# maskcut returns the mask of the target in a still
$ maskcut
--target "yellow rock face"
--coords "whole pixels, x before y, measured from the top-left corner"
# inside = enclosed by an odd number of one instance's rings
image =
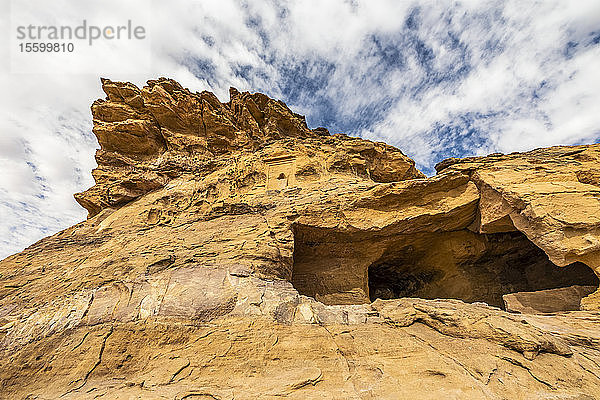
[[[107,98],[93,103],[94,131],[100,144],[94,186],[75,197],[89,212],[89,218],[0,262],[0,398],[156,398],[271,399],[490,398],[595,398],[600,392],[600,292],[579,299],[597,287],[600,268],[600,146],[553,147],[525,153],[443,161],[436,176],[427,179],[401,151],[390,146],[307,127],[303,117],[268,96],[231,90],[231,101],[222,104],[211,92],[193,93],[171,80],[161,78],[140,89],[129,83],[101,81]],[[552,314],[536,315],[540,299],[567,292],[568,302],[552,296]],[[503,312],[504,296],[516,297],[527,314]]]

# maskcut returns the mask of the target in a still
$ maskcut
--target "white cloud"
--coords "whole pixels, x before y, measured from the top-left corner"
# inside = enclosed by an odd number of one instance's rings
[[[474,56],[470,60],[472,68],[467,77],[451,87],[435,86],[427,90],[424,96],[417,99],[401,98],[387,117],[362,133],[372,138],[383,138],[400,146],[407,143],[403,148],[423,165],[432,164],[441,142],[433,140],[424,148],[421,136],[431,134],[436,124],[448,124],[468,113],[492,114],[501,113],[501,117],[490,117],[486,127],[479,124],[488,141],[483,152],[498,151],[507,152],[557,144],[571,144],[597,137],[600,132],[600,113],[595,111],[600,100],[600,82],[597,71],[600,67],[600,47],[589,45],[591,32],[600,25],[600,11],[598,2],[557,3],[542,2],[529,9],[521,2],[509,2],[502,11],[502,24],[475,23],[465,19],[460,38],[468,44]],[[499,38],[499,52],[490,56],[484,51],[486,42],[491,37]],[[569,40],[577,40],[580,48],[570,61],[564,54]],[[540,88],[539,98],[532,98],[533,92],[543,84],[549,89]],[[482,153],[482,149],[474,146],[469,150],[474,154]]]

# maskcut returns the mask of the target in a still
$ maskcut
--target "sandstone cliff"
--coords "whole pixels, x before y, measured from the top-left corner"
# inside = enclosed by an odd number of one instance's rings
[[[163,77],[140,89],[129,83],[101,81],[107,98],[93,103],[94,132],[99,142],[94,186],[75,197],[89,212],[89,218],[0,262],[0,398],[299,398],[371,399],[388,398],[591,399],[600,394],[600,172],[600,145],[545,148],[526,153],[446,160],[437,166],[438,175],[427,179],[401,151],[388,145],[308,128],[303,117],[268,96],[230,90],[230,102],[222,103],[209,92],[194,93]]]

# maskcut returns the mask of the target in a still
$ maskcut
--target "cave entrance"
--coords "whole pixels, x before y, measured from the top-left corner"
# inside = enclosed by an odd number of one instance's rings
[[[326,304],[357,304],[371,302],[378,298],[387,299],[406,297],[418,297],[427,299],[444,298],[459,299],[468,302],[482,302],[499,307],[504,307],[503,295],[516,292],[525,292],[559,288],[575,285],[598,287],[598,279],[591,269],[582,263],[577,263],[564,267],[555,266],[543,251],[533,244],[520,232],[477,234],[467,230],[449,232],[386,236],[363,232],[348,234],[333,230],[302,226],[294,228],[295,241],[294,264],[292,275],[292,283],[300,293],[310,296]]]
[[[598,287],[598,279],[591,269],[581,263],[575,263],[565,267],[558,267],[551,262],[545,253],[531,242],[521,232],[515,232],[488,234],[478,234],[465,230],[461,231],[432,234],[415,235],[405,244],[398,243],[386,249],[380,258],[372,263],[368,268],[369,300],[373,301],[377,298],[386,299],[404,297],[417,297],[429,299],[440,298],[452,298],[470,302],[480,301],[494,306],[503,307],[503,295],[516,292],[526,292],[560,288],[575,285]]]

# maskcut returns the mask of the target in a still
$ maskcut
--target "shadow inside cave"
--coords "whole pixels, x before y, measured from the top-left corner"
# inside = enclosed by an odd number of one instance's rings
[[[575,263],[565,267],[558,267],[551,262],[545,253],[518,231],[488,234],[478,234],[465,229],[456,231],[446,232],[383,235],[379,232],[358,232],[348,233],[327,229],[296,225],[294,229],[295,244],[292,283],[299,292],[327,304],[357,304],[371,302],[378,298],[383,299],[414,297],[429,299],[443,298],[458,299],[468,302],[484,302],[504,309],[503,295],[516,292],[525,292],[566,287],[571,285],[598,286],[598,279],[591,269],[581,263]]]

